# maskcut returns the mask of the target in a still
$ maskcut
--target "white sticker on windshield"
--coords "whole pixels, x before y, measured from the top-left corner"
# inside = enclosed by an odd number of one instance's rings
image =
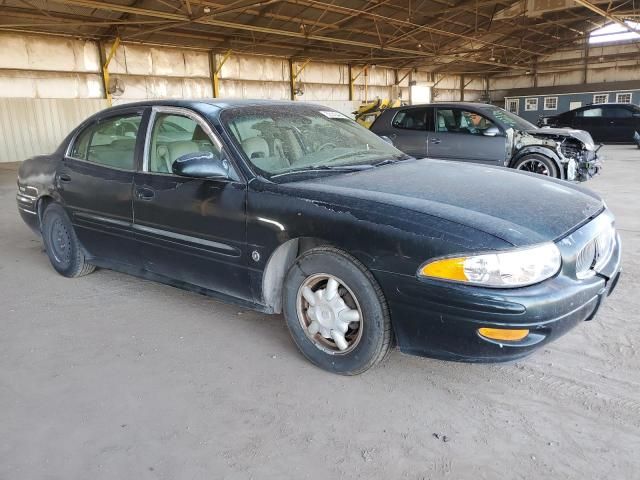
[[[338,119],[344,118],[348,118],[347,116],[339,112],[335,111],[321,111],[318,113],[320,113],[329,118]]]

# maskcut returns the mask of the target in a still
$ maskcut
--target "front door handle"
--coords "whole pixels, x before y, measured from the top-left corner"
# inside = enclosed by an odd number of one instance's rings
[[[154,191],[148,188],[142,187],[137,187],[135,193],[136,191],[136,196],[138,199],[147,201],[153,199],[155,195]]]
[[[437,138],[433,138],[430,140],[432,144],[439,144],[441,143],[441,139]]]
[[[72,179],[70,175],[66,174],[60,174],[59,177],[58,177],[61,182],[70,182]]]

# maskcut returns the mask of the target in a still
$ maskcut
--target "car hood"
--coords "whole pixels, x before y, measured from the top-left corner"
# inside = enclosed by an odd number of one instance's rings
[[[513,245],[522,246],[558,239],[599,213],[605,206],[596,194],[577,186],[558,180],[544,178],[538,175],[495,167],[458,162],[425,159],[407,161],[352,173],[331,175],[316,179],[286,183],[286,189],[295,189],[295,194],[308,198],[325,199],[338,203],[341,196],[398,207],[398,215],[402,215],[402,208],[441,218],[474,228],[499,238]],[[376,208],[362,203],[356,208]],[[348,204],[358,206],[355,201]]]
[[[567,128],[539,128],[531,130],[527,130],[527,133],[534,136],[557,137],[562,136],[571,137],[576,139],[583,143],[588,150],[592,150],[595,148],[595,144],[590,134],[586,131]]]

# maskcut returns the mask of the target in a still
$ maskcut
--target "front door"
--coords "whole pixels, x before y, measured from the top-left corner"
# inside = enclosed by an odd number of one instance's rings
[[[506,158],[506,138],[504,132],[488,118],[477,112],[459,108],[445,107],[436,109],[435,131],[429,134],[428,149],[428,158],[475,162],[493,165],[504,165]]]
[[[227,158],[221,142],[204,120],[189,109],[170,107],[154,107],[148,127],[142,170],[135,175],[134,188],[134,230],[145,269],[152,273],[174,280],[247,300],[251,299],[247,269],[245,214],[246,186],[231,166],[229,179],[203,179],[178,176],[172,173],[172,163],[182,156],[199,152],[211,152],[218,158]]]
[[[138,266],[138,258],[132,231],[132,187],[137,157],[141,154],[144,135],[139,135],[144,110],[138,109],[121,110],[115,115],[104,116],[82,128],[72,141],[56,174],[57,186],[78,237],[91,256],[114,262]]]
[[[606,106],[604,109],[604,118],[607,131],[607,136],[605,140],[620,142],[632,142],[634,133],[635,133],[633,112],[631,108],[626,106]]]

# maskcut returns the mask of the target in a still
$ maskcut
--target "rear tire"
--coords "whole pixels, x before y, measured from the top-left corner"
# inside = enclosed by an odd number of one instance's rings
[[[530,155],[525,155],[514,163],[513,168],[517,170],[527,171],[532,173],[536,173],[553,178],[560,178],[557,166],[553,160],[541,154],[528,154]]]
[[[67,214],[61,205],[53,203],[46,207],[43,217],[41,227],[42,237],[46,252],[53,267],[57,272],[66,277],[73,278],[89,274],[94,271],[95,266],[87,262],[85,252],[78,239]]]
[[[328,371],[343,375],[354,375],[362,373],[382,361],[390,351],[392,340],[391,322],[387,305],[382,290],[366,267],[352,256],[333,247],[318,247],[303,253],[290,268],[285,279],[283,294],[283,306],[285,318],[293,340],[305,357],[317,366]]]

